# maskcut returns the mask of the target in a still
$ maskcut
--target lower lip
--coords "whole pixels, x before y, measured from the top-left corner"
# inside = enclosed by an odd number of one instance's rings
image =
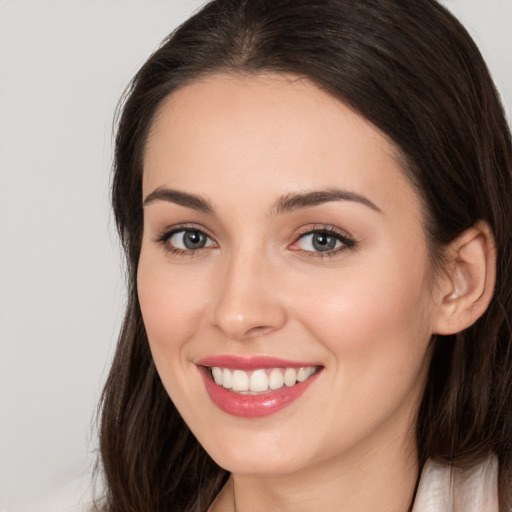
[[[216,384],[210,376],[209,370],[205,367],[199,366],[200,372],[203,379],[206,390],[213,403],[223,411],[231,415],[241,417],[264,417],[275,413],[285,408],[299,398],[316,379],[321,371],[321,369],[304,381],[296,384],[290,387],[284,386],[279,389],[260,394],[252,395],[236,393],[228,390]]]

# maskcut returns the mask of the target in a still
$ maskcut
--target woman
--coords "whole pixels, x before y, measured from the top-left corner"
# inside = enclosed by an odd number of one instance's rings
[[[123,105],[117,133],[113,201],[118,228],[127,253],[130,289],[124,325],[102,402],[101,451],[107,489],[103,510],[124,511],[385,510],[422,512],[426,510],[508,510],[511,505],[511,297],[512,151],[510,135],[497,95],[478,50],[461,25],[433,0],[282,0],[218,0],[208,4],[167,39],[136,75]]]

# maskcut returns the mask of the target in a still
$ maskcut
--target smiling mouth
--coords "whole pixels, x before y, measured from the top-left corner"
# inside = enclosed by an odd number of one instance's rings
[[[319,363],[291,361],[268,356],[254,356],[221,355],[207,357],[194,362],[202,379],[207,393],[210,399],[220,410],[233,416],[249,418],[258,418],[268,416],[283,410],[299,399],[318,379],[323,372],[324,366]]]
[[[233,369],[214,366],[207,368],[209,376],[219,386],[234,393],[246,395],[252,395],[263,394],[282,389],[284,387],[290,388],[305,381],[318,372],[322,368],[319,366],[311,366],[296,368],[292,367],[282,368],[264,368],[247,371],[240,369]]]

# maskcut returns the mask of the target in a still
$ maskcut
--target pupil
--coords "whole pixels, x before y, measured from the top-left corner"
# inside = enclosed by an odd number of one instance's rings
[[[329,235],[321,233],[316,233],[313,238],[313,245],[316,250],[321,251],[326,251],[334,249],[336,245],[336,239]]]
[[[184,244],[187,249],[195,249],[203,247],[205,244],[206,238],[204,234],[198,231],[190,231],[185,233],[184,240]]]

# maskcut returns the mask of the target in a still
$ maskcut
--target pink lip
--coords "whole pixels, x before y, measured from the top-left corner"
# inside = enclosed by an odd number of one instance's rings
[[[235,393],[216,384],[211,377],[208,367],[215,366],[225,368],[246,370],[248,371],[257,369],[318,366],[310,363],[300,363],[268,357],[240,358],[236,356],[216,356],[203,359],[196,362],[204,383],[207,392],[211,400],[223,411],[234,416],[251,418],[268,416],[282,410],[299,398],[316,379],[321,372],[321,369],[303,382],[290,387],[284,386],[278,390],[270,390],[263,394],[249,395]]]
[[[239,369],[249,371],[258,369],[277,368],[297,368],[313,366],[322,366],[314,362],[300,362],[276,358],[269,356],[261,356],[245,357],[230,355],[221,355],[219,356],[213,356],[204,358],[194,362],[200,366],[217,367],[233,369]]]

